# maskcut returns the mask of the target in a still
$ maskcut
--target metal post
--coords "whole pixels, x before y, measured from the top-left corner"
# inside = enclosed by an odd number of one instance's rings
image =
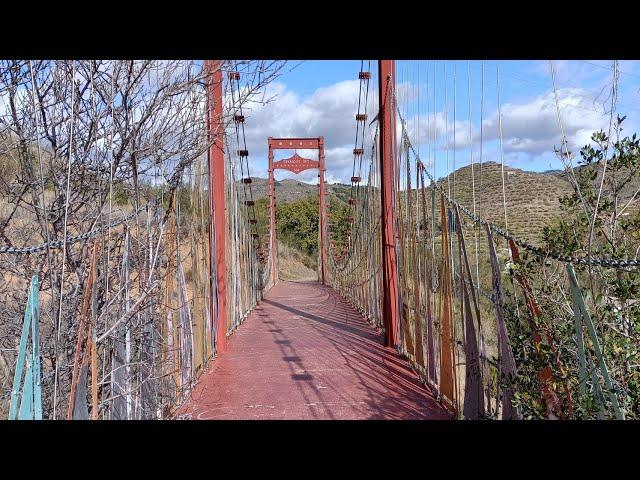
[[[269,177],[268,184],[269,197],[270,233],[270,244],[269,246],[271,254],[271,275],[274,283],[278,281],[277,260],[277,247],[276,232],[275,209],[275,190],[274,167],[273,163],[274,157],[273,150],[271,146],[272,137],[269,137],[268,162],[268,173]]]
[[[323,137],[319,137],[318,141],[319,161],[319,206],[320,210],[319,214],[320,232],[320,272],[321,276],[320,280],[322,284],[325,284],[326,266],[326,215],[325,178],[324,174],[325,170],[324,147],[324,141]]]
[[[211,293],[212,313],[215,317],[217,322],[216,337],[216,355],[222,354],[226,347],[227,304],[226,299],[226,260],[225,256],[226,222],[225,178],[224,165],[224,127],[222,118],[223,112],[223,94],[221,61],[209,61],[205,64],[209,74],[207,84],[209,108],[208,123],[208,135],[214,137],[214,141],[209,150],[209,198],[211,210],[210,242],[213,247],[211,251],[214,255],[211,259],[210,268],[212,284]],[[213,285],[214,275],[216,283]]]
[[[394,206],[395,162],[396,141],[395,110],[395,60],[379,60],[379,95],[380,157],[381,191],[382,219],[381,217],[383,247],[382,251],[383,261],[383,317],[385,332],[385,345],[391,347],[397,347],[397,341],[399,318],[398,277],[396,250],[396,218]]]

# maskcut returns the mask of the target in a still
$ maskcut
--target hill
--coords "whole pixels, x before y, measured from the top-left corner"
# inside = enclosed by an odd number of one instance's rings
[[[571,194],[573,190],[565,172],[560,170],[552,170],[544,172],[533,172],[511,167],[505,165],[505,193],[507,208],[507,216],[509,231],[519,238],[535,243],[540,243],[543,227],[551,223],[562,215],[562,207],[559,201],[561,197]],[[477,214],[495,224],[504,227],[504,219],[501,164],[489,161],[474,165],[476,209]],[[447,192],[451,187],[451,196],[473,212],[473,191],[471,177],[471,165],[458,169],[440,181]],[[286,179],[276,182],[276,196],[279,203],[290,203],[299,201],[310,195],[316,195],[318,191],[317,185],[309,184],[293,179]],[[346,203],[350,194],[350,185],[336,183],[327,185],[328,197],[334,197]],[[267,197],[268,192],[267,179],[254,177],[252,185],[253,196],[256,200]],[[628,201],[640,187],[636,182],[625,186],[621,195],[621,200]],[[593,182],[599,184],[601,174]],[[573,167],[577,170],[583,167]]]
[[[539,242],[543,227],[561,215],[560,197],[571,193],[572,187],[562,172],[552,172],[538,173],[505,166],[505,189],[509,230],[519,237],[534,242]],[[481,169],[479,164],[474,164],[476,211],[479,215],[500,226],[504,226],[501,165],[495,162],[483,162]],[[471,166],[465,166],[458,169],[440,181],[447,192],[451,186],[451,196],[473,212],[473,192],[471,178]],[[309,184],[293,179],[286,179],[281,181],[276,181],[276,196],[279,203],[288,203],[297,202],[308,196],[318,194],[318,185]],[[350,194],[350,185],[336,183],[327,185],[327,195],[337,198],[346,203]],[[268,198],[268,179],[253,177],[252,190],[254,199]]]
[[[520,238],[535,242],[539,240],[544,226],[561,216],[562,212],[559,198],[569,194],[573,191],[569,182],[562,175],[532,172],[505,166],[505,193],[507,209],[508,230]],[[474,165],[475,197],[476,211],[478,215],[500,226],[504,226],[504,215],[501,164],[494,162],[484,162]],[[447,192],[451,187],[451,196],[473,212],[473,192],[471,166],[464,166],[440,181]]]
[[[621,187],[618,193],[619,201],[625,203],[630,201],[632,197],[636,194],[640,188],[640,179],[636,178],[630,178],[628,182],[623,182],[624,179],[628,177],[630,173],[628,169],[622,168],[617,175],[617,182],[625,183]],[[599,188],[602,178],[602,173],[604,169],[604,164],[601,162],[596,165],[596,173],[592,183],[596,189]],[[611,177],[611,164],[609,164],[608,170],[603,187],[603,195],[607,195],[612,193]],[[568,182],[568,175],[564,170],[560,170],[551,174]],[[582,169],[587,167],[583,165],[573,167],[576,174]]]
[[[276,197],[278,201],[288,203],[297,201],[302,199],[309,195],[318,193],[318,186],[315,184],[309,184],[293,179],[285,179],[280,181],[276,181]],[[268,197],[268,180],[264,178],[252,177],[252,182],[251,186],[254,200]],[[328,196],[333,196],[346,203],[349,197],[350,185],[337,183],[327,185],[327,192]],[[241,183],[238,187],[241,188]]]

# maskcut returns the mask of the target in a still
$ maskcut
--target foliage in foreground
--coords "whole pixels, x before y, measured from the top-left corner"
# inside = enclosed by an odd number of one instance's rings
[[[561,198],[563,217],[543,231],[544,246],[548,251],[565,255],[603,257],[615,259],[636,259],[640,243],[640,209],[638,205],[638,186],[640,182],[640,141],[635,134],[620,138],[622,119],[618,118],[613,139],[602,131],[592,134],[593,144],[581,148],[579,166],[575,171],[575,188],[572,194]],[[513,301],[513,294],[507,311],[512,345],[518,370],[516,395],[525,418],[545,418],[545,408],[536,374],[545,364],[553,365],[555,388],[562,400],[562,412],[566,418],[614,418],[612,406],[600,372],[592,341],[585,333],[585,346],[588,370],[593,369],[596,377],[587,374],[586,393],[579,394],[577,348],[574,319],[565,266],[553,261],[541,261],[525,253],[520,269],[534,282],[533,289],[544,314],[537,321],[539,328],[548,334],[550,340],[542,345],[541,354],[537,355],[533,348],[527,308],[516,285],[509,285],[511,293],[517,292],[518,301]],[[637,269],[619,269],[575,266],[576,275],[597,333],[607,367],[622,410],[627,419],[640,419],[640,274]],[[594,379],[602,388],[606,413],[601,411],[596,396],[592,391]],[[571,404],[565,392],[565,386],[571,394]]]

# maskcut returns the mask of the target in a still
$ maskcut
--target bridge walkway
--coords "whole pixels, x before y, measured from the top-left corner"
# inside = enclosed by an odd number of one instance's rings
[[[179,418],[204,419],[447,419],[447,415],[404,360],[394,351],[383,346],[383,339],[361,315],[333,290],[316,282],[292,282],[280,281],[255,308],[240,327],[229,339],[226,352],[212,363],[209,371],[204,373],[185,404],[177,412]]]

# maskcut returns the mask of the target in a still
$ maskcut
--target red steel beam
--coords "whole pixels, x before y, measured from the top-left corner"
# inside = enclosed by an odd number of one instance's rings
[[[326,265],[326,213],[325,179],[324,178],[325,167],[324,148],[324,137],[318,137],[319,163],[319,206],[320,210],[319,214],[320,238],[320,282],[325,285]]]
[[[398,341],[399,307],[398,284],[398,276],[396,250],[396,218],[394,206],[395,164],[396,157],[395,90],[396,81],[395,74],[395,60],[379,60],[378,65],[379,69],[380,149],[381,195],[382,215],[381,222],[383,247],[382,251],[383,269],[383,317],[385,333],[385,345],[396,348]]]
[[[269,147],[274,150],[279,149],[319,149],[320,138],[275,138],[269,137]]]
[[[319,182],[319,219],[320,241],[319,247],[320,259],[320,266],[319,279],[324,285],[326,280],[327,236],[326,226],[327,222],[326,209],[325,174],[324,137],[308,138],[277,138],[269,137],[268,141],[269,181],[268,179],[270,218],[270,246],[272,254],[272,271],[277,281],[277,250],[275,216],[275,187],[274,172],[276,168],[288,170],[297,173],[308,168],[317,168],[302,164],[302,168],[289,168],[284,164],[274,161],[274,150],[283,149],[317,149],[319,153],[319,159],[317,163]],[[306,160],[309,164],[313,162],[300,157],[300,161]]]
[[[212,285],[211,292],[211,313],[215,315],[216,339],[216,354],[220,355],[226,348],[227,303],[226,294],[226,269],[225,240],[226,236],[224,151],[223,98],[223,93],[221,61],[208,60],[205,65],[208,72],[207,92],[208,104],[208,120],[207,124],[209,138],[214,137],[208,153],[209,181],[209,197],[211,217],[210,234],[210,244],[216,248],[210,252],[214,255],[210,263],[211,279],[215,274],[216,285]],[[215,288],[217,284],[217,295]]]
[[[274,283],[278,280],[277,263],[277,248],[276,233],[275,210],[275,190],[274,167],[274,155],[272,145],[272,138],[269,136],[268,163],[268,173],[269,177],[268,184],[269,197],[270,233],[270,243],[269,247],[271,252],[271,270],[270,275]]]

